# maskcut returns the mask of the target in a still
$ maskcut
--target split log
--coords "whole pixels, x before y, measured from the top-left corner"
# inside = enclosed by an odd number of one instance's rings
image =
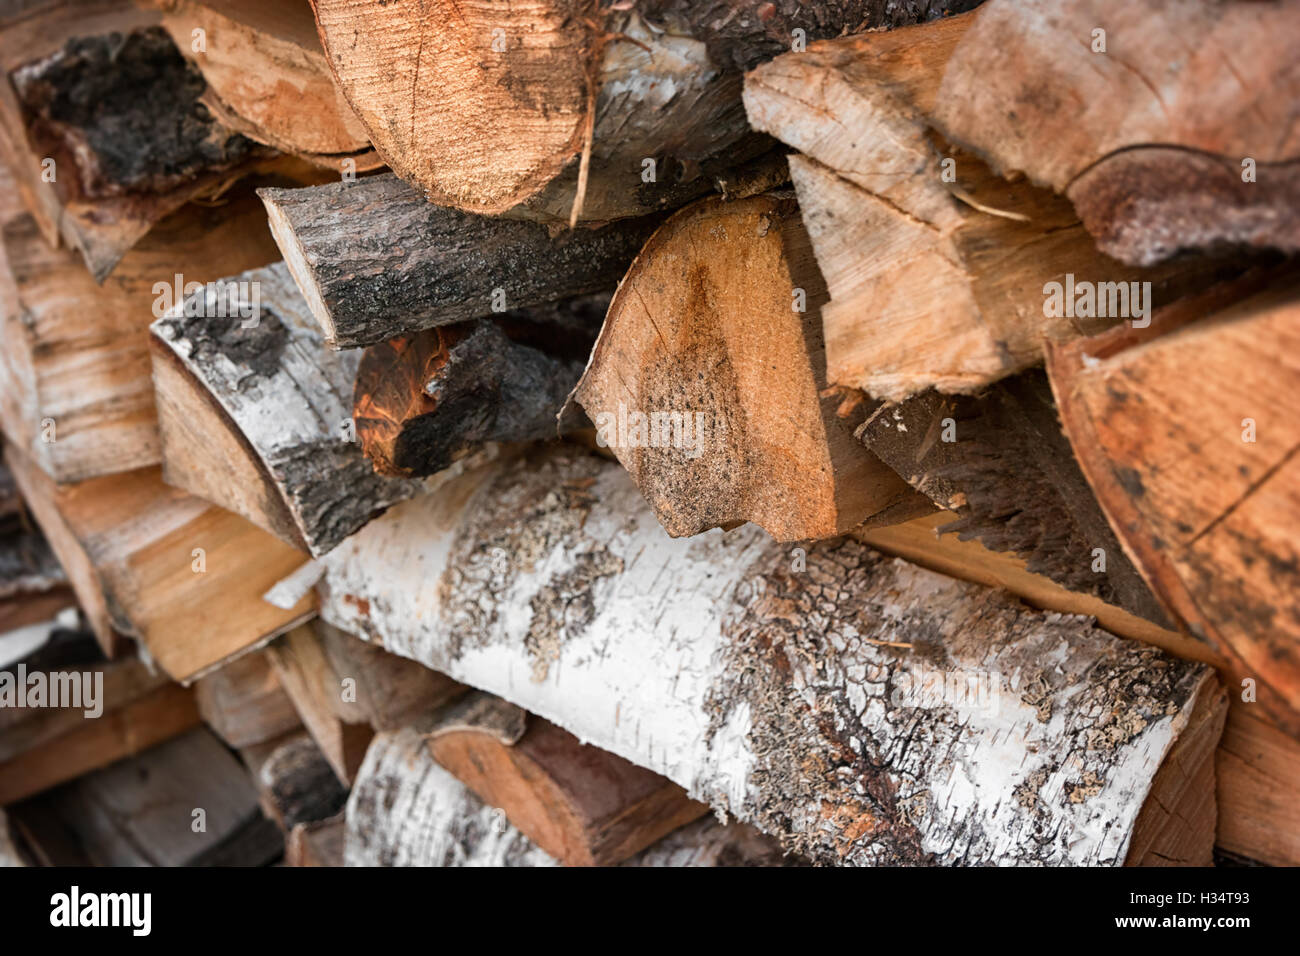
[[[712,175],[761,153],[770,143],[749,130],[740,100],[740,72],[806,40],[926,19],[970,2],[891,5],[879,0],[840,0],[811,7],[785,0],[774,4],[688,3],[660,0],[631,9],[559,0],[506,8],[435,0],[418,9],[382,7],[373,0],[313,0],[320,34],[339,84],[391,168],[436,203],[491,215],[505,212],[542,221],[609,220],[677,206],[710,190]]]
[[[344,844],[346,824],[342,813],[327,820],[297,824],[291,831],[286,844],[285,865],[293,867],[342,867],[344,860]]]
[[[200,100],[228,126],[256,141],[336,169],[344,158],[353,158],[355,171],[378,165],[363,127],[335,84],[324,55],[308,3],[265,4],[254,0],[151,0],[163,10],[162,24],[182,53],[198,68],[208,86]]]
[[[38,671],[48,691],[55,683],[71,694],[74,681],[82,693],[81,707],[19,707],[10,699],[0,709],[0,805],[10,804],[137,753],[197,727],[199,719],[192,692],[151,671],[136,657],[112,662],[92,659],[43,665],[36,655],[0,671],[0,694],[15,694],[21,677],[31,691]],[[103,712],[95,718],[86,717],[97,708]]]
[[[116,633],[135,638],[153,661],[176,680],[188,680],[241,651],[286,630],[314,613],[310,595],[286,610],[260,600],[263,593],[302,563],[303,555],[235,515],[165,485],[156,467],[98,478],[60,488],[11,444],[4,456],[41,527],[64,568],[91,627],[108,654],[113,651]]]
[[[29,865],[25,856],[15,843],[9,820],[3,809],[0,809],[0,868],[23,867]]]
[[[41,0],[6,24],[0,44],[0,151],[19,179],[25,200],[52,246],[61,240],[80,253],[95,280],[104,280],[124,254],[159,221],[193,199],[216,195],[241,176],[276,173],[302,184],[324,181],[329,175],[297,159],[273,152],[220,125],[199,101],[205,87],[201,74],[185,61],[158,23],[157,11],[138,10],[124,0],[81,0],[71,3]]]
[[[1293,736],[1300,736],[1300,609],[1296,573],[1300,555],[1293,537],[1300,511],[1300,473],[1292,459],[1300,442],[1300,376],[1289,357],[1299,344],[1300,287],[1293,281],[1216,311],[1192,305],[1156,317],[1148,330],[1120,328],[1106,335],[1048,349],[1048,368],[1063,423],[1081,467],[1123,545],[1173,619],[1209,643],[1228,660],[1232,671],[1257,682],[1259,706]],[[1196,481],[1171,463],[1196,461]]]
[[[933,116],[938,129],[980,153],[999,171],[1016,171],[1067,196],[1104,253],[1126,262],[1147,265],[1188,249],[1210,249],[1229,244],[1300,250],[1300,135],[1294,123],[1294,105],[1300,96],[1300,68],[1291,39],[1300,31],[1300,4],[1218,4],[1190,0],[1154,5],[1111,0],[991,0],[972,16],[969,28],[946,62]],[[1223,51],[1250,51],[1248,56],[1226,56]]]
[[[464,688],[448,677],[362,641],[320,622],[297,628],[266,649],[303,722],[342,782],[351,784],[374,732],[403,726],[414,718],[433,710],[464,692]]]
[[[0,419],[8,437],[58,482],[74,482],[159,463],[160,452],[153,386],[149,377],[148,325],[190,283],[207,281],[270,262],[277,256],[255,198],[247,194],[220,207],[188,207],[159,224],[124,258],[115,273],[98,287],[72,252],[49,248],[39,237],[34,221],[25,215],[0,230],[0,270],[12,278],[12,300],[0,293],[3,352],[0,362]]]
[[[580,377],[609,305],[610,295],[602,293],[512,312],[503,316],[447,326],[397,338],[364,350],[355,378],[353,418],[361,448],[378,473],[397,476],[427,476],[440,473],[484,445],[549,439],[589,424],[584,416],[566,401]]]
[[[260,651],[238,656],[194,683],[198,711],[207,725],[227,746],[238,749],[260,744],[282,736],[298,727],[300,723],[294,704],[284,691],[265,653]]]
[[[403,334],[606,289],[615,285],[659,221],[657,216],[575,230],[556,237],[544,225],[491,218],[433,205],[407,184],[390,174],[302,189],[266,189],[261,191],[274,237],[293,276],[332,348],[347,348],[378,343]]]
[[[17,629],[50,620],[60,611],[75,604],[66,575],[43,535],[30,522],[10,472],[0,462],[0,637]]]
[[[556,866],[560,863],[515,828],[500,809],[491,807],[434,761],[421,734],[411,727],[378,735],[369,749],[345,813],[344,860],[347,866],[498,866],[521,867]],[[759,866],[790,865],[777,843],[742,824],[723,826],[710,817],[683,827],[622,864],[628,866]]]
[[[1218,782],[1217,802],[1221,810],[1216,843],[1221,849],[1266,864],[1292,867],[1300,865],[1300,809],[1293,797],[1300,787],[1300,742],[1271,724],[1256,704],[1242,702],[1237,694],[1233,694],[1224,736],[1217,752],[1216,775]]]
[[[581,743],[577,738],[546,720],[531,717],[514,705],[485,694],[473,694],[440,713],[425,733],[433,758],[488,805],[500,809],[511,824],[552,857],[569,866],[613,865],[629,858],[671,832],[708,812],[707,806],[689,799],[681,788],[666,779],[603,750]]]
[[[1124,265],[1100,253],[1067,200],[1028,183],[1005,181],[974,156],[956,150],[930,132],[945,62],[974,14],[898,31],[845,38],[765,64],[746,77],[745,100],[751,123],[802,151],[789,159],[800,207],[831,297],[823,309],[829,381],[896,402],[932,387],[944,392],[971,392],[1041,361],[1043,340],[1095,333],[1124,318],[1139,319],[1155,307],[1216,278],[1203,262],[1182,261],[1147,270]],[[1075,279],[1092,297],[1075,302]],[[1055,300],[1048,293],[1051,281],[1062,286]]]
[[[900,521],[931,511],[933,506],[852,437],[867,408],[862,404],[841,415],[841,397],[827,387],[821,311],[827,295],[792,195],[776,193],[728,203],[708,198],[674,215],[645,245],[616,293],[587,370],[573,395],[597,427],[597,438],[626,467],[670,536],[693,535],[709,528],[752,521],[783,541],[826,538],[870,522]]]
[[[679,543],[666,538],[624,471],[595,457],[556,452],[466,477],[443,494],[400,504],[326,558],[321,612],[330,622],[518,704],[602,748],[670,778],[693,796],[781,838],[787,847],[820,861],[846,863],[1117,863],[1155,858],[1129,854],[1134,836],[1176,796],[1177,772],[1160,773],[1187,731],[1182,767],[1197,764],[1218,733],[1190,734],[1204,720],[1222,722],[1223,695],[1210,668],[1105,634],[1085,619],[1031,611],[1005,595],[885,558],[854,541],[818,544],[793,554],[752,526]],[[1150,849],[1173,859],[1206,863],[1213,841],[1213,809],[1203,804]]]
[[[355,437],[350,408],[359,355],[328,351],[283,263],[211,284],[152,325],[151,350],[165,481],[241,515],[296,548],[319,557],[393,503],[427,490],[423,483],[376,475]]]
[[[1121,547],[1076,462],[1061,428],[1046,374],[1037,369],[1004,380],[980,397],[944,396],[932,391],[879,409],[855,432],[861,442],[940,507],[957,513],[958,519],[938,530],[957,532],[962,539],[976,538],[995,551],[1008,551],[1026,559],[1028,571],[1042,574],[1074,591],[1091,594],[1163,626],[1169,622]]]
[[[279,739],[246,749],[241,754],[256,784],[263,812],[287,834],[298,825],[328,819],[341,812],[347,800],[348,792],[340,783],[328,760],[307,731],[290,732]]]
[[[93,866],[200,866],[267,865],[279,856],[284,848],[276,827],[261,814],[254,787],[233,756],[206,729],[199,729],[75,781],[44,798],[65,827],[74,834]]]

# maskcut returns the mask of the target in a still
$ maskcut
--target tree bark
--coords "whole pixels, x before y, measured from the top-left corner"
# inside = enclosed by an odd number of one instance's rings
[[[165,481],[241,515],[295,547],[319,557],[392,504],[428,489],[424,483],[377,475],[357,442],[351,416],[352,394],[360,356],[329,351],[282,262],[214,283],[185,302],[185,311],[167,314],[152,325],[152,355]]]
[[[1300,380],[1289,358],[1297,345],[1297,286],[1294,280],[1225,307],[1211,298],[1157,317],[1149,330],[1119,329],[1107,335],[1048,350],[1048,368],[1063,422],[1082,469],[1123,544],[1172,618],[1223,653],[1234,671],[1257,682],[1259,706],[1293,735],[1300,735],[1300,668],[1295,651],[1300,629],[1295,568],[1300,556],[1290,534],[1300,503],[1300,474],[1292,461],[1300,439]],[[1171,463],[1196,461],[1197,479],[1191,482]]]
[[[573,395],[597,427],[597,442],[610,448],[627,468],[669,535],[682,536],[751,520],[784,542],[836,536],[869,521],[906,520],[933,508],[853,438],[853,427],[865,417],[866,405],[841,407],[841,397],[827,387],[820,311],[827,297],[792,195],[775,193],[728,203],[708,198],[674,215],[644,247],[617,291],[587,369]]]
[[[751,122],[802,152],[790,158],[792,179],[831,299],[823,310],[829,381],[896,402],[930,388],[967,394],[1041,361],[1043,340],[1089,334],[1138,313],[1127,295],[1103,306],[1049,308],[1046,282],[1152,282],[1146,306],[1161,304],[1215,276],[1201,261],[1178,262],[1146,270],[1120,264],[1099,252],[1067,200],[1023,181],[1007,182],[972,155],[958,151],[931,131],[945,65],[976,13],[910,29],[845,38],[797,55],[783,56],[747,75],[745,100]]]
[[[853,541],[819,544],[793,554],[754,527],[683,542],[667,541],[623,470],[591,457],[556,452],[450,485],[443,495],[401,504],[326,559],[321,612],[330,621],[477,687],[497,693],[592,743],[676,781],[693,796],[781,838],[789,849],[829,863],[1123,863],[1156,772],[1203,697],[1211,719],[1221,719],[1222,695],[1209,668],[1114,638],[1082,619],[1034,612],[1001,594],[887,559]],[[1183,821],[1197,860],[1208,861],[1214,820],[1203,813]]]
[[[1037,368],[1007,379],[979,397],[945,396],[930,391],[897,404],[883,405],[857,432],[858,439],[940,507],[957,513],[957,520],[938,529],[939,533],[957,532],[963,540],[975,537],[994,551],[1008,551],[1026,559],[1028,571],[1043,574],[1070,589],[1095,596],[1164,626],[1169,621],[1120,546],[1078,465],[1061,428],[1046,375]]]
[[[298,825],[325,820],[340,813],[347,801],[348,791],[339,781],[330,763],[310,735],[305,730],[285,735],[278,740],[244,751],[242,755],[257,787],[262,808],[268,818],[274,821],[287,836]]]
[[[588,424],[581,412],[565,403],[578,381],[609,304],[609,294],[599,293],[485,319],[427,330],[365,349],[355,379],[353,420],[362,450],[379,474],[412,477],[432,476],[489,443],[544,440]]]
[[[813,7],[795,2],[685,3],[675,0],[638,5],[636,9],[603,9],[584,0],[556,0],[509,8],[438,1],[419,8],[383,9],[371,0],[313,0],[320,34],[338,82],[391,168],[437,204],[492,215],[503,213],[545,221],[607,220],[671,208],[710,191],[712,176],[763,151],[769,143],[749,130],[740,100],[741,71],[802,41],[929,18],[969,2],[888,4],[882,0],[838,0]],[[653,176],[647,175],[644,160],[654,160]]]
[[[378,343],[407,333],[612,288],[660,219],[648,216],[628,222],[579,229],[556,237],[543,225],[485,217],[429,204],[415,189],[390,174],[306,189],[261,190],[273,233],[288,266],[332,348],[347,348]]]
[[[338,170],[343,159],[352,158],[357,171],[378,164],[364,129],[334,82],[321,46],[309,5],[304,3],[270,5],[251,0],[151,0],[163,10],[162,25],[182,53],[199,69],[208,87],[200,99],[218,118],[232,112],[237,121],[225,123],[256,141]],[[201,30],[202,48],[196,50],[195,30]]]
[[[485,694],[473,694],[438,715],[427,736],[433,758],[488,805],[500,809],[511,824],[552,857],[568,866],[606,866],[622,862],[677,828],[709,812],[707,807],[689,799],[680,787],[617,756],[586,744],[548,721],[533,717],[521,726],[528,716],[516,706]],[[502,725],[514,731],[501,735]]]
[[[1300,248],[1300,139],[1291,112],[1300,92],[1300,69],[1291,39],[1300,29],[1300,5],[1214,4],[1188,0],[1160,5],[1130,4],[1117,0],[1033,0],[1029,3],[992,0],[971,16],[972,23],[945,66],[933,120],[944,134],[982,154],[998,171],[1016,171],[1069,197],[1102,251],[1124,262],[1145,266],[1187,250],[1211,250],[1224,245],[1270,246],[1293,252]],[[1105,52],[1094,52],[1097,28],[1104,28]],[[1241,59],[1222,56],[1222,50],[1251,51]],[[1251,159],[1255,174],[1247,181],[1242,165]]]
[[[112,654],[117,634],[136,638],[153,661],[176,680],[189,680],[231,656],[291,627],[314,612],[311,595],[285,610],[260,600],[265,591],[303,562],[301,554],[241,518],[164,484],[158,469],[144,469],[59,487],[12,445],[6,445],[5,458],[34,515],[68,575],[89,624],[107,653]]]
[[[9,283],[9,295],[0,294],[3,312],[0,329],[0,419],[8,436],[56,482],[69,483],[158,464],[160,452],[153,383],[149,375],[148,326],[174,294],[175,283],[204,282],[267,263],[277,256],[255,199],[247,195],[219,208],[190,207],[161,223],[128,254],[105,284],[98,286],[71,252],[47,247],[30,218],[23,216],[0,229],[0,284]]]
[[[347,806],[343,856],[347,866],[480,866],[549,867],[561,864],[512,825],[501,810],[490,806],[435,762],[421,734],[412,727],[378,735],[370,748]],[[723,826],[709,817],[682,827],[623,863],[627,866],[770,866],[788,863],[776,842],[741,824]]]

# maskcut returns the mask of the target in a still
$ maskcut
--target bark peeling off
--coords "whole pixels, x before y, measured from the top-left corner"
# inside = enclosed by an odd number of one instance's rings
[[[805,553],[806,570],[792,570],[791,554],[751,526],[680,541],[665,536],[624,470],[589,456],[557,451],[449,483],[440,494],[400,504],[327,557],[321,612],[328,621],[475,686],[500,695],[594,744],[668,777],[699,799],[782,838],[787,846],[823,862],[1122,864],[1135,822],[1163,758],[1185,723],[1209,669],[1113,638],[1083,618],[1033,611],[1006,595],[885,558],[853,541],[816,544]]]

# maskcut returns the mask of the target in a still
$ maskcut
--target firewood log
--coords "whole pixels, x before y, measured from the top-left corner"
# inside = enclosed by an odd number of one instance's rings
[[[889,5],[881,0],[837,0],[812,7],[792,2],[696,3],[660,0],[631,9],[564,0],[509,7],[435,0],[420,8],[389,8],[371,0],[313,0],[321,39],[336,76],[379,152],[398,175],[416,185],[435,203],[487,214],[505,213],[542,220],[609,220],[677,206],[709,190],[712,175],[761,152],[769,143],[749,130],[740,101],[740,71],[802,43],[848,31],[916,22],[971,3]]]
[[[1151,309],[1216,278],[1200,260],[1179,261],[1146,270],[1124,265],[1099,252],[1068,200],[1022,180],[1010,182],[995,174],[976,156],[956,150],[930,131],[944,65],[971,18],[979,13],[897,31],[846,38],[765,64],[747,76],[745,100],[751,123],[802,151],[790,157],[791,173],[804,219],[831,298],[823,309],[828,381],[895,402],[932,387],[944,392],[969,393],[1041,361],[1043,340],[1097,332],[1126,317],[1141,322]],[[1076,278],[1091,297],[1075,302]],[[1061,285],[1056,300],[1048,294],[1051,281]]]
[[[501,810],[512,824],[540,848],[567,866],[613,865],[631,857],[670,832],[708,812],[707,806],[689,799],[681,788],[660,776],[598,748],[582,744],[577,738],[546,720],[531,717],[513,704],[482,693],[470,695],[438,714],[424,732],[434,759],[491,807]]]
[[[313,613],[313,598],[309,595],[287,610],[262,601],[260,596],[302,562],[303,555],[237,516],[164,484],[157,468],[127,472],[60,487],[10,444],[4,456],[41,527],[69,577],[91,627],[107,653],[112,653],[116,633],[137,639],[155,663],[176,680],[188,680],[242,650],[290,628]]]
[[[340,813],[347,801],[348,791],[342,786],[329,762],[308,732],[300,729],[276,739],[242,750],[241,755],[258,789],[260,802],[266,816],[275,822],[286,835],[298,825],[329,819]]]
[[[591,743],[664,775],[697,798],[777,836],[800,855],[837,863],[1125,862],[1145,815],[1180,802],[1178,771],[1158,772],[1186,729],[1210,721],[1208,732],[1189,735],[1180,768],[1210,760],[1224,698],[1211,669],[1101,632],[1089,620],[1031,611],[1007,596],[881,556],[852,540],[791,551],[752,526],[680,543],[666,538],[624,471],[595,457],[553,450],[546,456],[467,475],[439,496],[402,503],[327,557],[321,613],[332,623],[526,708]],[[1161,854],[1173,860],[1207,862],[1213,840],[1213,811],[1200,792],[1188,796],[1201,810],[1174,820]]]
[[[192,692],[153,672],[137,657],[108,662],[100,656],[82,654],[79,658],[55,663],[32,655],[0,671],[0,741],[0,805],[13,803],[139,752],[194,728],[200,720]],[[18,683],[26,683],[29,692],[38,679],[46,686],[46,700],[55,684],[71,694],[73,681],[80,684],[82,707],[21,707],[8,696],[18,693]],[[101,710],[98,716],[88,720],[86,713]]]
[[[1148,330],[1120,328],[1107,334],[1048,349],[1048,369],[1063,423],[1081,467],[1123,545],[1173,619],[1225,655],[1234,671],[1257,684],[1258,705],[1293,736],[1300,736],[1300,616],[1295,605],[1297,549],[1293,539],[1300,511],[1300,474],[1291,461],[1300,438],[1300,379],[1290,357],[1297,345],[1300,287],[1292,281],[1215,311],[1192,306],[1157,315]],[[1193,470],[1171,466],[1173,462],[1195,463]]]
[[[426,476],[439,473],[487,444],[542,440],[589,425],[585,416],[566,400],[581,376],[610,300],[608,293],[598,293],[485,319],[427,330],[366,348],[356,372],[353,415],[357,438],[377,473],[398,476]]]
[[[981,396],[945,396],[929,391],[900,403],[883,405],[855,433],[864,444],[940,507],[956,512],[958,519],[938,530],[958,532],[962,538],[976,538],[995,551],[1010,551],[1026,559],[1028,571],[1042,574],[1075,591],[1094,595],[1161,625],[1169,624],[1161,609],[1120,546],[1075,460],[1060,425],[1045,372],[1035,369],[1004,380]]]
[[[341,813],[327,820],[296,824],[293,828],[286,843],[285,865],[293,867],[341,867],[343,863],[343,851],[346,826],[344,817]]]
[[[265,653],[260,651],[246,654],[231,660],[194,683],[197,707],[205,723],[228,746],[236,749],[250,747],[282,736],[300,726],[297,710],[282,687]]]
[[[183,305],[186,313],[168,313],[152,325],[151,354],[162,447],[163,477],[170,484],[241,515],[291,545],[318,557],[388,506],[426,489],[424,483],[377,476],[354,435],[351,408],[359,355],[326,350],[320,333],[282,263],[214,282]]]
[[[200,728],[73,782],[42,798],[59,822],[76,838],[90,863],[97,866],[256,866],[269,864],[281,854],[284,846],[277,827],[262,815],[254,786],[233,755],[208,730]]]
[[[866,416],[866,404],[842,416],[841,397],[827,387],[821,313],[827,295],[792,195],[776,193],[728,203],[707,198],[674,215],[644,247],[620,285],[575,398],[596,425],[598,443],[609,446],[634,479],[667,532],[675,537],[751,520],[782,541],[826,538],[870,522],[900,521],[931,511],[932,504],[853,438],[853,428]]]
[[[75,605],[67,577],[45,538],[29,519],[11,473],[0,462],[0,636],[6,636],[17,629],[51,620],[61,609]]]
[[[341,781],[351,784],[374,732],[403,726],[415,717],[435,709],[465,692],[461,685],[442,674],[357,639],[320,621],[294,629],[266,650],[301,719]]]
[[[288,266],[331,347],[347,348],[378,343],[407,333],[611,288],[618,280],[660,219],[654,216],[577,230],[556,236],[544,226],[465,213],[426,202],[417,190],[390,174],[302,189],[262,189],[272,232]]]
[[[51,245],[63,241],[81,255],[95,280],[102,281],[122,257],[157,222],[194,198],[219,195],[232,181],[245,175],[278,172],[301,184],[324,181],[335,176],[257,144],[218,123],[199,101],[205,87],[201,74],[185,60],[157,21],[157,11],[140,11],[124,0],[82,0],[72,3],[39,0],[0,33],[0,153],[19,179],[25,200]]]
[[[188,283],[205,282],[271,262],[277,257],[255,198],[245,195],[217,208],[188,207],[160,223],[125,256],[115,273],[97,286],[73,253],[46,246],[29,216],[11,222],[0,231],[0,269],[12,280],[13,300],[1,307],[0,419],[8,437],[57,482],[74,482],[157,464],[160,460],[158,427],[148,353],[148,326]]]
[[[551,867],[560,862],[535,844],[508,820],[502,810],[488,805],[434,761],[421,734],[411,727],[378,735],[368,751],[346,811],[343,856],[347,866],[468,866]],[[710,817],[680,828],[622,864],[628,866],[768,866],[798,863],[783,855],[778,843],[741,824],[723,826]]]
[[[378,164],[364,129],[335,84],[321,48],[310,6],[304,2],[267,4],[252,0],[149,0],[163,11],[162,24],[182,53],[198,68],[208,86],[200,100],[228,126],[256,141],[338,170],[342,159],[353,158],[355,172]]]
[[[980,153],[999,171],[1016,171],[1067,196],[1104,253],[1126,262],[1148,265],[1184,250],[1243,243],[1300,251],[1300,139],[1292,113],[1300,91],[1300,72],[1292,39],[1300,29],[1300,4],[1220,4],[1185,0],[1164,4],[1133,4],[1118,0],[991,0],[970,16],[970,26],[947,60],[933,115],[937,129]],[[1226,56],[1223,51],[1250,51],[1248,56]]]

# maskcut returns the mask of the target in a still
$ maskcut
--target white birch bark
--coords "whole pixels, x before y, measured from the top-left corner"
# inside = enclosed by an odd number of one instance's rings
[[[1113,637],[1085,618],[1029,610],[1009,596],[881,556],[855,541],[821,543],[793,553],[751,526],[684,539],[667,538],[624,470],[593,457],[561,450],[463,477],[430,496],[400,504],[325,558],[321,613],[328,621],[541,715],[587,741],[671,778],[697,798],[781,838],[787,848],[820,861],[849,864],[1121,864],[1157,769],[1186,722],[1210,669]]]

